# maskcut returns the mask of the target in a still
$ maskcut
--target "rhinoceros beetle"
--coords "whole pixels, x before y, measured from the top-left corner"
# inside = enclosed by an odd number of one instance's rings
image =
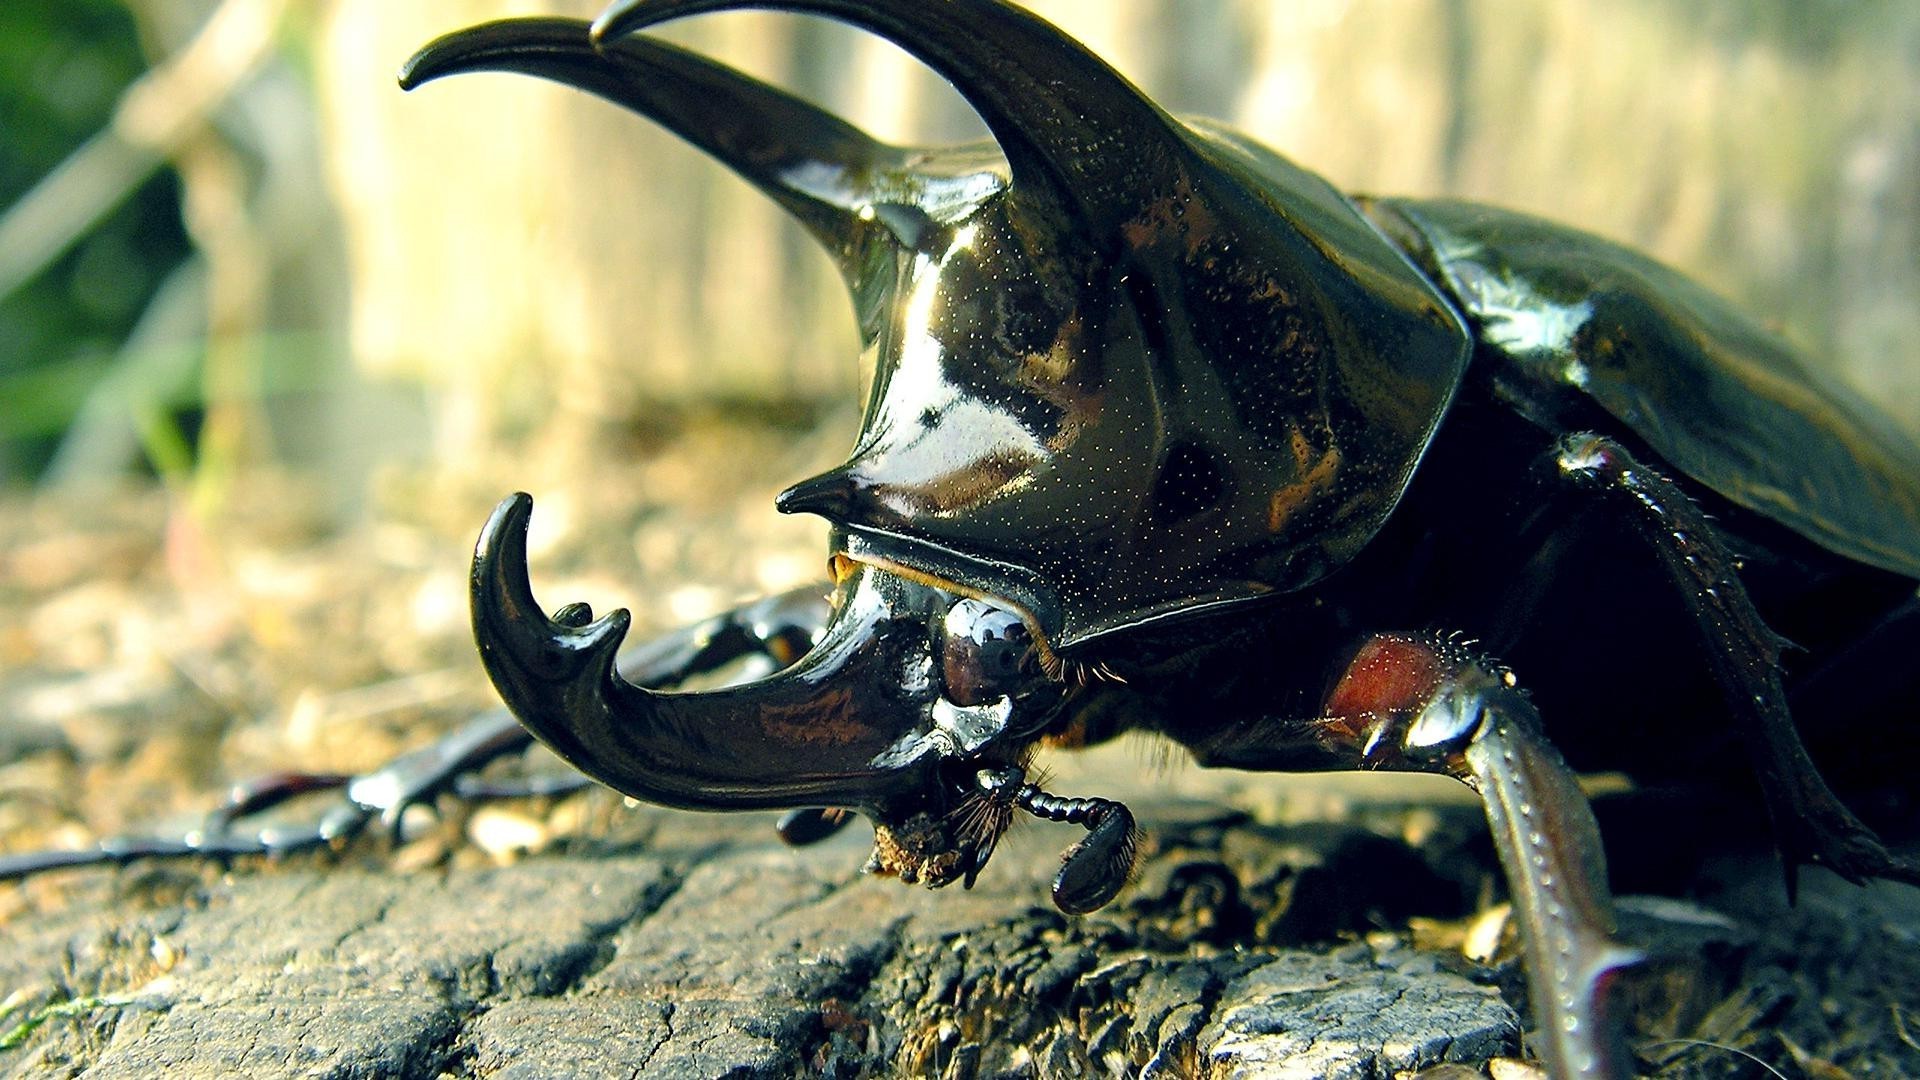
[[[777,676],[714,694],[656,694],[614,673],[627,617],[569,605],[549,619],[531,597],[523,550],[531,500],[511,497],[482,532],[473,572],[474,625],[486,667],[514,714],[567,761],[629,796],[695,809],[787,808],[793,836],[822,834],[852,808],[876,823],[875,869],[933,885],[973,880],[1016,810],[1086,825],[1052,888],[1061,909],[1083,913],[1112,899],[1131,868],[1135,827],[1119,802],[1053,797],[1025,778],[1034,748],[1156,730],[1208,765],[1264,770],[1401,769],[1452,774],[1480,792],[1528,939],[1527,962],[1547,1057],[1563,1075],[1619,1074],[1626,1066],[1601,1014],[1600,987],[1632,954],[1616,943],[1593,815],[1540,720],[1583,768],[1621,766],[1637,777],[1683,775],[1722,747],[1702,731],[1731,731],[1756,770],[1788,868],[1817,861],[1851,878],[1919,879],[1835,798],[1801,744],[1788,699],[1806,681],[1885,687],[1888,641],[1920,642],[1920,450],[1871,409],[1821,379],[1774,336],[1679,275],[1601,240],[1510,212],[1458,202],[1351,197],[1233,131],[1168,116],[1093,55],[1035,16],[999,0],[626,0],[588,26],[558,19],[494,23],[433,42],[403,70],[405,86],[477,68],[526,72],[593,92],[655,120],[718,158],[791,211],[840,263],[875,370],[858,439],[846,464],[787,489],[776,505],[832,522],[833,607],[815,645]],[[781,91],[633,32],[671,18],[748,6],[822,14],[886,37],[947,78],[983,118],[997,147],[889,147]]]
[[[1453,775],[1480,793],[1521,923],[1541,1045],[1557,1076],[1619,1076],[1629,1067],[1601,998],[1612,974],[1636,955],[1616,940],[1598,829],[1572,770],[1620,770],[1644,785],[1687,780],[1744,757],[1788,869],[1816,862],[1854,880],[1920,878],[1833,794],[1800,736],[1847,749],[1846,784],[1910,792],[1920,624],[1920,450],[1883,416],[1825,380],[1761,325],[1671,270],[1593,236],[1499,209],[1456,201],[1349,196],[1234,130],[1168,115],[1082,46],[1006,0],[623,0],[593,23],[541,17],[489,23],[433,41],[402,69],[403,87],[473,70],[519,71],[589,91],[660,123],[733,169],[787,209],[839,263],[874,371],[858,439],[846,464],[787,489],[776,506],[830,521],[831,600],[803,591],[754,604],[616,658],[629,620],[575,604],[544,614],[525,568],[530,498],[508,498],[483,529],[472,569],[473,624],[485,667],[518,721],[582,772],[640,800],[700,810],[781,809],[789,840],[818,840],[859,812],[875,824],[874,870],[930,885],[971,884],[1018,812],[1083,826],[1052,887],[1063,911],[1096,910],[1125,886],[1137,829],[1120,801],[1048,794],[1028,776],[1035,750],[1157,731],[1209,766],[1271,771],[1386,769]],[[937,149],[886,145],[790,94],[635,31],[681,16],[755,6],[828,16],[889,39],[952,82],[990,128],[993,144]],[[495,718],[453,742],[356,782],[343,815],[302,843],[339,835],[429,794],[525,737]],[[762,680],[702,694],[660,690],[752,651],[787,666]],[[314,781],[236,792],[229,818]]]

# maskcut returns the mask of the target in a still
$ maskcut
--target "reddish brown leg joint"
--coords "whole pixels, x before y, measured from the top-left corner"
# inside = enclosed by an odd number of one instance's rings
[[[1522,931],[1539,1048],[1557,1078],[1631,1076],[1630,1060],[1618,1027],[1607,1015],[1605,993],[1615,973],[1640,957],[1614,940],[1614,919],[1598,828],[1573,773],[1540,733],[1538,715],[1506,669],[1479,657],[1456,638],[1380,634],[1363,644],[1329,696],[1323,724],[1332,748],[1343,747],[1369,767],[1446,773],[1479,791]]]

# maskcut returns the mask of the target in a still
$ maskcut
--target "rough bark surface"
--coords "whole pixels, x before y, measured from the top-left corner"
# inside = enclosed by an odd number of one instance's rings
[[[811,851],[781,847],[762,818],[707,818],[622,808],[596,795],[612,828],[508,866],[401,869],[406,859],[218,870],[183,866],[75,873],[36,888],[47,909],[15,914],[0,962],[0,985],[37,1003],[100,999],[35,1031],[0,1058],[11,1075],[341,1077],[786,1076],[791,1075],[1389,1077],[1452,1062],[1476,1068],[1520,1056],[1524,994],[1511,963],[1479,965],[1404,930],[1407,912],[1457,913],[1459,886],[1375,830],[1389,815],[1338,826],[1264,827],[1235,812],[1151,799],[1141,805],[1155,842],[1138,885],[1107,913],[1068,920],[1044,902],[1059,835],[1036,828],[1010,842],[974,890],[932,893],[861,875],[859,829]],[[1628,932],[1663,954],[1630,992],[1642,1008],[1644,1059],[1663,1076],[1758,1076],[1738,1051],[1818,1062],[1837,1052],[1849,1067],[1820,1075],[1897,1075],[1920,1065],[1906,1025],[1920,986],[1912,897],[1816,882],[1793,912],[1765,902],[1757,880],[1727,897],[1760,905],[1741,919],[1677,901],[1628,901]],[[1366,921],[1391,918],[1398,929],[1363,932]],[[1721,1048],[1655,1041],[1663,1033]]]
[[[14,919],[0,986],[51,988],[51,996],[107,998],[81,1015],[53,1020],[0,1060],[23,1074],[45,1069],[137,1078],[175,1070],[267,1076],[651,1076],[836,1074],[1383,1076],[1444,1061],[1477,1062],[1518,1051],[1519,1024],[1489,972],[1390,935],[1294,948],[1258,942],[1287,935],[1268,904],[1248,905],[1222,850],[1226,840],[1270,857],[1284,882],[1311,886],[1320,857],[1285,830],[1261,830],[1229,811],[1166,817],[1147,804],[1159,843],[1140,888],[1108,914],[1073,921],[1050,909],[1043,893],[1059,838],[1036,829],[1010,843],[975,890],[928,893],[855,873],[862,853],[856,835],[804,852],[781,847],[759,817],[735,821],[632,810],[613,836],[508,866],[404,871],[315,864],[232,871],[174,868],[68,875],[59,910]],[[1333,843],[1381,844],[1358,826]]]

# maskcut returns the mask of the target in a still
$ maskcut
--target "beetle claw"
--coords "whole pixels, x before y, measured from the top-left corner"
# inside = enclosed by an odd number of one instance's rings
[[[1836,800],[1829,799],[1826,806],[1815,805],[1814,813],[1776,818],[1776,844],[1780,852],[1785,890],[1790,903],[1797,901],[1798,870],[1805,865],[1819,865],[1858,886],[1876,878],[1920,885],[1920,862],[1890,852],[1876,834]]]
[[[838,833],[852,819],[852,813],[842,808],[800,808],[785,812],[779,818],[775,827],[780,838],[790,846],[805,846],[823,841]]]

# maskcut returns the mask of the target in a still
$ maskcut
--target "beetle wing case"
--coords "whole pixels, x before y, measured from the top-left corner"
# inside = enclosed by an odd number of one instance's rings
[[[1589,399],[1685,474],[1742,507],[1755,511],[1844,557],[1910,578],[1920,578],[1920,449],[1882,413],[1815,370],[1783,340],[1745,313],[1672,269],[1590,234],[1505,209],[1463,202],[1396,198],[1371,201],[1367,208],[1442,283],[1474,322],[1483,345],[1502,359],[1496,378],[1516,382],[1508,396],[1537,410],[1571,394]]]

